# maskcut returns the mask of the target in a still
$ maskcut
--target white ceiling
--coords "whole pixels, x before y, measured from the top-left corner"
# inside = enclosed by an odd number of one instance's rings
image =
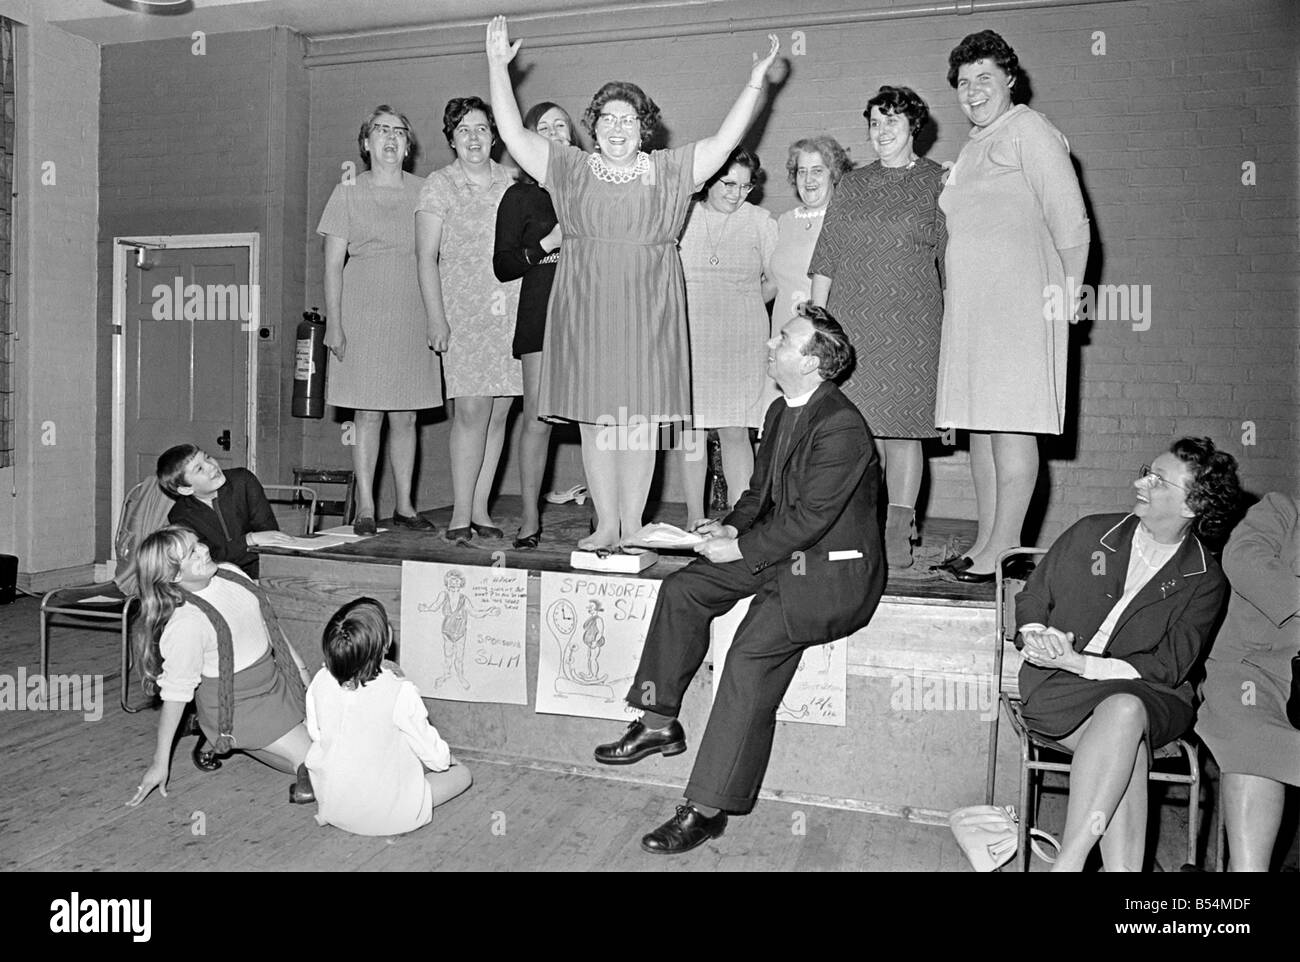
[[[277,25],[287,26],[311,38],[421,26],[483,23],[497,12],[517,20],[537,18],[562,12],[681,7],[701,8],[732,6],[720,0],[665,0],[653,3],[612,3],[599,0],[412,0],[192,0],[193,11],[179,15],[152,15],[124,10],[100,0],[41,0],[37,8],[49,23],[102,45],[187,36],[196,30],[214,33],[254,30]]]

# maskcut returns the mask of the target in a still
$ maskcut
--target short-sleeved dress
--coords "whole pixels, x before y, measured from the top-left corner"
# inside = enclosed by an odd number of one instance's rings
[[[720,213],[698,202],[691,209],[679,246],[686,285],[694,428],[761,427],[767,406],[772,399],[767,371],[767,341],[770,336],[770,325],[761,290],[762,277],[767,271],[777,239],[777,225],[768,211],[745,202],[731,214]]]
[[[1044,116],[1020,104],[985,128],[974,127],[947,180],[939,202],[947,220],[946,297],[939,365],[935,423],[939,426],[990,432],[1061,434],[1064,428],[1069,320],[1045,309],[1044,291],[1051,285],[1064,293],[1066,276],[1059,252],[1089,244],[1090,228],[1066,139]]]
[[[410,213],[420,193],[421,179],[403,172],[401,187],[376,187],[368,171],[349,184],[337,184],[320,219],[317,232],[346,240],[348,259],[343,270],[342,309],[346,346],[343,359],[331,356],[327,369],[326,402],[337,407],[365,410],[415,410],[442,405],[441,379],[437,355],[428,349],[428,328],[416,270],[414,219]]]
[[[832,200],[808,271],[833,279],[826,309],[843,325],[856,351],[856,365],[842,389],[860,410],[876,437],[914,439],[934,437],[935,390],[943,313],[943,294],[940,269],[946,238],[943,216],[938,207],[943,171],[941,165],[921,157],[908,167],[887,168],[878,161],[843,175]]]
[[[815,211],[807,211],[801,206],[785,212],[777,219],[778,239],[771,259],[769,277],[777,286],[777,294],[773,304],[771,319],[771,332],[774,336],[786,322],[794,316],[797,305],[811,298],[811,281],[808,268],[823,227],[826,208]]]
[[[428,175],[414,210],[437,215],[443,223],[439,257],[443,305],[452,336],[443,360],[447,396],[509,396],[522,394],[522,368],[511,351],[520,286],[520,281],[499,282],[493,271],[497,207],[512,181],[505,167],[491,161],[492,182],[488,189],[477,188],[461,171],[458,160]]]
[[[687,420],[690,416],[690,382],[684,282],[676,241],[683,226],[693,190],[694,145],[649,153],[646,173],[626,184],[599,180],[581,149],[551,144],[546,187],[550,192],[564,237],[549,309],[540,388],[539,414],[590,423],[624,422],[633,417],[655,420]]]

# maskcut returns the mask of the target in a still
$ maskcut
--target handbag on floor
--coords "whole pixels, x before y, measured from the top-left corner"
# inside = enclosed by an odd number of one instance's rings
[[[954,810],[950,815],[950,825],[958,843],[977,872],[992,872],[1015,857],[1018,845],[1018,818],[1014,806],[977,805]],[[1034,853],[1048,863],[1054,863],[1061,846],[1052,836],[1037,829],[1029,829],[1030,844]],[[1049,843],[1056,850],[1050,856],[1039,841]]]

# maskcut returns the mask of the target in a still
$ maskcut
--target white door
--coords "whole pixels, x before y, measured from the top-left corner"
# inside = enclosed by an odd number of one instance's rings
[[[128,259],[124,324],[125,348],[125,425],[124,490],[155,472],[157,457],[169,447],[182,442],[194,443],[227,467],[246,465],[248,454],[248,371],[250,338],[256,336],[248,315],[255,309],[249,274],[249,249],[245,247],[151,249],[144,270],[136,265],[134,255]]]

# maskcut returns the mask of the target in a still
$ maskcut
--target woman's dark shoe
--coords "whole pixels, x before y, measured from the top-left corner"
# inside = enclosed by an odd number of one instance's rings
[[[932,565],[930,571],[945,571],[955,574],[968,568],[972,565],[973,561],[969,556],[962,555],[950,558],[942,562]]]
[[[523,549],[530,550],[535,549],[539,546],[542,532],[540,526],[535,532],[524,537],[522,533],[514,540],[513,544],[516,549]]]
[[[205,749],[206,738],[198,723],[196,714],[191,713],[184,735],[192,734],[197,735],[197,740],[191,754],[193,763],[197,769],[205,773],[211,773],[221,768],[222,762],[217,759],[215,751],[210,748]]]
[[[609,765],[624,765],[636,762],[649,755],[657,752],[669,757],[684,752],[687,746],[682,725],[675,719],[664,729],[649,729],[639,719],[630,723],[624,735],[616,742],[600,745],[593,751],[596,762]]]
[[[375,518],[372,516],[354,518],[353,529],[354,534],[361,536],[377,535],[377,527]]]
[[[711,817],[705,817],[689,803],[677,806],[675,816],[654,831],[644,836],[640,845],[644,851],[654,854],[679,854],[690,850],[711,839],[722,836],[729,818],[725,812],[719,812]]]
[[[970,584],[992,584],[995,580],[995,573],[991,572],[984,574],[971,572],[968,566],[960,570],[950,572],[957,581]]]
[[[437,531],[436,526],[427,519],[417,513],[415,516],[405,516],[395,512],[392,519],[394,526],[413,530],[426,531]]]
[[[304,762],[298,766],[296,781],[290,787],[290,803],[295,804],[307,804],[317,801],[307,768]]]
[[[497,539],[501,539],[505,537],[505,532],[501,529],[492,525],[485,525],[471,522],[470,527],[477,536]]]
[[[468,527],[448,528],[444,533],[445,540],[453,542],[469,541],[472,540],[473,534],[472,527]]]

